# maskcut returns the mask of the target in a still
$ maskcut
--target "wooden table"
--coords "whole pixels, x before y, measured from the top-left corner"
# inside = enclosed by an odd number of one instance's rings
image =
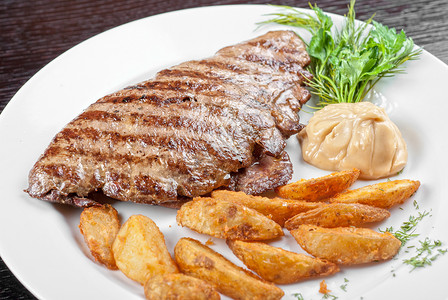
[[[201,6],[249,3],[254,4],[272,3],[308,8],[308,2],[287,0],[269,2],[258,0],[247,1],[213,0],[101,0],[37,0],[31,1],[1,0],[0,8],[0,113],[20,87],[40,69],[60,54],[86,39],[113,27],[141,18],[170,11]],[[419,45],[448,64],[448,0],[358,0],[356,6],[357,18],[363,20],[376,13],[375,20],[389,26],[404,30]],[[0,258],[0,299],[36,299],[21,284],[8,269]],[[316,0],[317,4],[327,12],[342,14],[346,13],[348,0]]]

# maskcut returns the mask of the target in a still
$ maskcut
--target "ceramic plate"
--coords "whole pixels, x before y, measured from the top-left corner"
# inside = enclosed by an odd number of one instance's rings
[[[256,23],[266,19],[264,14],[277,11],[274,7],[253,5],[207,7],[173,12],[146,18],[123,25],[98,35],[72,48],[44,67],[21,88],[0,115],[0,156],[2,160],[0,171],[0,254],[7,265],[25,286],[40,299],[140,299],[144,297],[143,288],[117,271],[111,271],[92,261],[78,228],[80,209],[52,204],[31,198],[23,191],[27,186],[28,172],[57,132],[91,103],[109,93],[151,77],[159,70],[190,59],[199,59],[213,55],[219,49],[283,27],[268,26],[257,29]],[[392,216],[385,222],[371,226],[375,229],[392,226],[397,228],[412,215],[426,211],[431,213],[417,226],[418,237],[409,243],[418,246],[418,240],[428,237],[441,240],[448,246],[448,195],[446,117],[448,106],[446,99],[447,66],[430,54],[424,51],[419,60],[406,64],[406,73],[383,81],[376,88],[372,101],[385,108],[391,118],[401,130],[409,150],[409,161],[403,172],[395,177],[420,180],[422,185],[414,197],[402,205],[391,210]],[[440,257],[432,266],[412,271],[408,265],[403,264],[403,259],[411,257],[415,249],[402,249],[398,256],[390,261],[354,267],[343,267],[340,273],[325,279],[332,294],[343,299],[447,299],[446,274],[448,255]],[[205,242],[209,238],[178,226],[175,220],[176,211],[168,208],[118,202],[115,206],[124,221],[132,214],[143,214],[153,219],[164,233],[168,249],[172,252],[179,237],[190,236]],[[329,174],[302,162],[298,141],[293,136],[288,142],[287,150],[294,163],[294,180]],[[294,299],[293,293],[301,293],[304,299],[321,299],[322,295],[318,293],[320,278],[296,284],[280,286],[285,292],[285,299]],[[215,244],[211,247],[238,265],[243,266],[230,251],[222,240],[212,238]],[[272,244],[296,252],[303,252],[286,230],[286,236]],[[332,15],[336,24],[341,24],[341,16]],[[305,124],[311,115],[301,112]],[[372,182],[360,181],[358,187]],[[414,201],[418,203],[420,209],[415,208]],[[298,30],[308,40],[308,35]],[[340,288],[346,283],[346,291]]]

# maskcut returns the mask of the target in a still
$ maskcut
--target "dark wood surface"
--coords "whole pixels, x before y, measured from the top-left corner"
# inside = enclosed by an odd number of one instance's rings
[[[261,4],[267,3],[288,5],[308,8],[308,1],[264,1],[196,0],[103,0],[99,1],[91,0],[35,0],[31,1],[11,0],[0,0],[0,113],[23,84],[28,80],[40,69],[60,54],[86,39],[113,27],[138,19],[165,12],[182,9],[202,6],[236,4],[242,3]],[[375,20],[389,26],[404,30],[413,38],[416,43],[446,63],[448,63],[448,0],[358,0],[356,5],[357,19],[365,20],[375,13]],[[0,299],[36,299],[19,282],[0,258]],[[317,0],[316,3],[327,12],[342,14],[346,12],[348,0]]]

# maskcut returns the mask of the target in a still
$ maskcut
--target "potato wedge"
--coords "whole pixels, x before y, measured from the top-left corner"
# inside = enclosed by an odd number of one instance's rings
[[[358,169],[352,169],[333,173],[322,177],[311,179],[305,179],[276,188],[277,194],[281,197],[291,199],[296,199],[310,201],[321,201],[331,197],[338,193],[345,191],[348,188],[356,181],[359,176],[360,172]]]
[[[116,263],[119,269],[128,277],[144,285],[151,276],[158,274],[174,273],[179,271],[168,251],[166,246],[164,237],[155,223],[148,217],[141,215],[133,215],[122,226],[113,244],[113,252]]]
[[[341,227],[358,226],[365,223],[382,221],[390,216],[390,212],[384,209],[367,205],[352,203],[334,203],[298,214],[286,221],[285,226],[288,230],[292,230],[303,224],[309,224],[328,228]]]
[[[334,263],[316,258],[303,254],[295,253],[260,242],[247,242],[235,240],[227,240],[228,246],[239,259],[250,269],[266,280],[278,284],[286,284],[295,283],[313,277],[330,275],[339,271],[338,266]]]
[[[175,259],[181,271],[186,274],[206,281],[214,285],[219,292],[234,299],[246,299],[250,300],[263,299],[280,299],[285,293],[273,284],[265,281],[254,274],[244,269],[237,266],[218,253],[196,240],[189,238],[181,238],[174,248]]]
[[[207,234],[215,237],[222,238],[250,240],[261,240],[272,239],[284,235],[281,227],[276,223],[262,214],[254,210],[232,202],[219,200],[211,198],[201,197],[185,204],[178,210],[176,219],[179,224],[187,227],[200,233]]]
[[[214,287],[208,283],[200,279],[180,273],[167,273],[153,276],[145,283],[144,290],[146,299],[151,300],[219,300],[221,297]]]
[[[367,263],[377,261],[388,260],[397,254],[401,246],[401,242],[390,233],[379,233],[367,228],[344,227],[332,228],[325,228],[312,225],[301,225],[290,232],[302,248],[311,255],[337,263],[346,265]]]
[[[216,190],[212,192],[211,196],[216,199],[234,202],[253,209],[270,218],[283,227],[286,220],[297,214],[326,205],[318,202],[309,202],[297,200],[293,200],[278,198],[270,198],[259,196],[248,195],[243,192],[237,192],[225,190]]]
[[[83,210],[80,216],[80,221],[79,228],[91,253],[95,260],[112,270],[118,270],[112,251],[112,245],[120,228],[120,222],[117,211],[110,204],[104,204],[106,205],[88,207]]]
[[[402,203],[409,198],[416,192],[420,185],[420,181],[408,180],[394,180],[366,186],[358,189],[346,191],[335,196],[328,200],[331,202],[350,203],[359,203],[378,207],[387,209],[395,205]]]

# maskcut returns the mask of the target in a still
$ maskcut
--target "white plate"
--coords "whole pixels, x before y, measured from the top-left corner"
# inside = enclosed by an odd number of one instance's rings
[[[143,299],[143,288],[117,271],[110,271],[92,261],[77,227],[80,209],[52,204],[30,198],[23,190],[27,187],[28,172],[55,134],[67,123],[91,103],[104,95],[152,76],[156,71],[183,61],[211,56],[222,47],[249,39],[280,26],[269,26],[256,30],[256,22],[267,19],[262,15],[277,10],[267,6],[242,5],[199,8],[158,15],[126,24],[96,36],[67,51],[40,71],[19,90],[0,116],[0,156],[2,160],[0,174],[0,254],[11,270],[32,293],[41,299]],[[448,222],[446,216],[448,209],[448,185],[446,173],[448,167],[446,121],[448,106],[446,99],[447,66],[427,52],[423,52],[421,59],[407,64],[407,73],[384,81],[378,86],[375,101],[386,109],[392,119],[402,131],[409,148],[409,163],[399,178],[419,179],[423,184],[414,197],[399,208],[392,209],[392,218],[373,227],[399,226],[417,211],[413,205],[413,200],[419,201],[420,211],[432,211],[432,216],[424,219],[418,227],[421,238],[428,236],[448,243]],[[396,259],[386,262],[356,267],[344,267],[339,274],[325,278],[331,293],[343,299],[406,299],[447,299],[446,274],[448,255],[442,256],[432,266],[410,272],[410,267],[402,263],[402,259],[410,256],[402,251]],[[120,202],[115,205],[124,221],[132,214],[141,213],[155,220],[166,237],[167,245],[171,252],[178,239],[183,236],[192,236],[204,242],[209,238],[177,226],[175,219],[176,211],[166,208]],[[287,149],[294,162],[294,180],[328,174],[303,163],[296,139],[291,137]],[[323,296],[318,293],[320,278],[293,285],[284,285],[285,299],[293,299],[292,293],[301,293],[305,299],[319,299]],[[294,251],[303,252],[287,232],[286,237],[272,244]],[[221,240],[214,239],[215,245],[211,247],[242,266]],[[341,288],[345,277],[348,281],[346,293]],[[336,23],[340,23],[341,17],[333,16]],[[303,121],[310,115],[304,114]]]

